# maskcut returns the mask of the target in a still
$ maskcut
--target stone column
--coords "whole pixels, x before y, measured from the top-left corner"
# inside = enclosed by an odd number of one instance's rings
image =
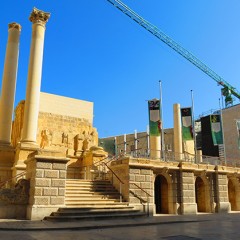
[[[174,116],[174,147],[175,159],[177,160],[181,160],[182,158],[182,132],[181,119],[180,108],[180,104],[174,104],[173,108]]]
[[[161,157],[161,140],[160,136],[150,136],[150,157],[154,159],[160,159]]]
[[[9,27],[8,32],[8,39],[6,51],[5,61],[3,74],[1,94],[0,109],[0,144],[3,145],[10,146],[11,139],[12,119],[15,98],[16,80],[18,64],[19,46],[19,42],[21,27],[18,23],[10,23],[8,27]]]
[[[23,135],[21,142],[26,143],[32,145],[36,145],[36,140],[38,120],[40,94],[40,92],[42,69],[43,52],[44,42],[45,26],[50,16],[50,14],[34,8],[31,14],[29,20],[33,23],[32,28],[32,38],[30,56],[28,72],[28,77],[26,97],[25,108],[24,112]]]

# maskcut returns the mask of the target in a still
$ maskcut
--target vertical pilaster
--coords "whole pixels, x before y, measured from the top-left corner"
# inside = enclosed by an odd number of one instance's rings
[[[224,170],[219,168],[225,168],[222,166],[217,166],[216,169],[215,177],[216,177],[215,181],[216,181],[215,187],[216,195],[216,210],[218,213],[225,212],[229,212],[231,209],[228,196],[228,181],[227,174]]]
[[[12,118],[15,98],[16,81],[18,65],[19,47],[19,42],[21,27],[18,23],[10,23],[8,26],[8,39],[6,51],[4,69],[3,74],[1,94],[0,109],[0,144],[3,145],[9,146],[11,141]]]
[[[182,162],[179,166],[180,168],[180,178],[181,198],[181,210],[182,214],[196,214],[197,212],[197,208],[195,192],[195,187],[194,168],[196,167],[195,165]]]
[[[174,147],[175,159],[177,160],[181,160],[182,158],[182,134],[181,119],[180,108],[180,104],[174,104],[173,108],[174,118]]]
[[[23,137],[21,141],[27,143],[32,144],[36,144],[37,127],[38,121],[39,106],[40,94],[41,80],[42,70],[43,52],[44,44],[45,26],[50,16],[50,14],[34,8],[31,14],[29,20],[33,23],[32,28],[32,37],[29,63],[27,88],[24,114],[23,133]]]

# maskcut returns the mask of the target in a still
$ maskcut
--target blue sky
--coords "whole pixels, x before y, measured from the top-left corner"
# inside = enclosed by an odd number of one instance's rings
[[[41,91],[94,102],[94,125],[98,130],[100,137],[112,136],[136,131],[145,131],[148,122],[147,99],[159,98],[159,80],[162,80],[164,127],[169,128],[173,126],[173,103],[180,103],[183,108],[191,105],[191,89],[194,93],[195,116],[212,109],[218,108],[218,100],[220,96],[220,88],[217,83],[129,18],[116,9],[106,0],[73,0],[65,1],[53,0],[49,1],[35,0],[1,1],[0,50],[0,73],[2,77],[7,38],[8,23],[17,22],[22,25],[16,98],[16,103],[25,98],[26,85],[31,35],[31,23],[28,18],[34,6],[40,9],[51,13],[51,17],[47,25],[45,39],[43,69]],[[157,0],[123,0],[127,5],[199,58],[228,82],[239,90],[240,64],[240,33],[239,29],[240,19],[240,0],[234,0],[186,0],[182,1],[174,0],[161,1]],[[237,99],[235,103],[240,103]]]

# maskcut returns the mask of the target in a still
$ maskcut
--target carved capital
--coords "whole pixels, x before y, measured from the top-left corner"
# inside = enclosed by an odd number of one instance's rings
[[[18,29],[16,30],[21,31],[21,25],[15,22],[11,23],[9,23],[8,26],[9,29]]]
[[[43,25],[44,27],[50,17],[50,13],[45,12],[38,9],[34,7],[32,12],[29,18],[29,20],[33,23],[39,23]]]

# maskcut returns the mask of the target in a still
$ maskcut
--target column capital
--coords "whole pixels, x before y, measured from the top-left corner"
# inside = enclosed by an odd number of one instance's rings
[[[8,26],[9,30],[12,29],[18,29],[16,30],[21,31],[21,25],[15,22],[11,22],[13,23],[9,23]]]
[[[45,25],[50,17],[50,13],[45,12],[34,7],[32,12],[29,18],[29,20],[33,23],[39,23],[44,26],[45,26]]]

